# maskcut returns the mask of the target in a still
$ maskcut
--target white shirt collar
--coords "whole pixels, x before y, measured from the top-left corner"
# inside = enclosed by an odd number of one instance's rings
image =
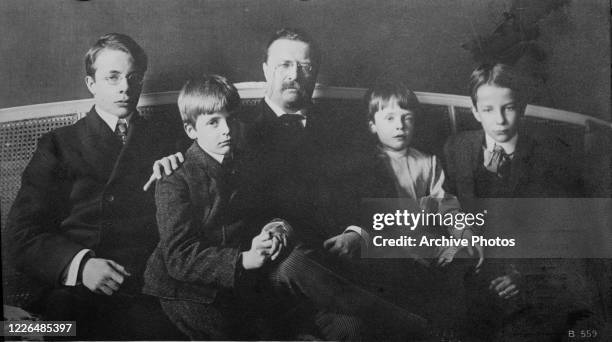
[[[504,150],[506,154],[511,154],[515,151],[518,138],[518,134],[517,134],[512,138],[509,141],[502,143],[497,142],[492,138],[485,132],[486,149],[489,151],[493,151],[493,150],[496,144],[497,145],[501,146]]]
[[[378,147],[380,151],[381,151],[386,154],[389,158],[397,160],[401,159],[405,159],[407,157],[408,147],[407,148],[400,151],[397,151],[389,149],[379,145]]]
[[[294,113],[288,113],[270,99],[269,98],[268,96],[264,96],[264,100],[265,102],[272,110],[276,115],[278,117],[285,114],[299,114],[305,117],[301,120],[302,124],[305,128],[307,117],[307,110],[304,108],[299,110]]]
[[[112,131],[115,131],[117,123],[120,118],[115,115],[109,113],[100,108],[96,107],[95,109],[101,118],[109,127]],[[128,128],[129,127],[129,123],[132,116],[131,112],[130,114],[125,117],[122,118],[126,120],[127,123]]]

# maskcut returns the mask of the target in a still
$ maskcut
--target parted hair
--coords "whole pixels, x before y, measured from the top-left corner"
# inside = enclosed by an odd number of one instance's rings
[[[85,56],[85,67],[86,75],[93,77],[95,76],[95,61],[102,50],[106,49],[110,49],[122,51],[128,54],[133,58],[136,69],[142,74],[146,72],[148,64],[148,59],[146,54],[140,45],[127,35],[119,33],[109,33],[100,37],[88,51]]]
[[[529,100],[529,94],[533,85],[530,81],[529,77],[512,66],[500,63],[493,64],[483,64],[478,67],[472,72],[469,84],[469,92],[473,106],[477,109],[477,92],[480,87],[484,85],[491,85],[503,88],[511,89],[517,102],[521,107],[524,110]]]
[[[415,93],[402,83],[400,82],[378,82],[366,92],[364,99],[368,109],[367,114],[368,121],[374,121],[374,117],[375,113],[389,106],[393,103],[397,104],[400,108],[411,111],[418,117],[421,112],[421,106]]]
[[[204,75],[189,79],[182,88],[179,94],[177,103],[183,123],[195,126],[198,116],[203,115],[212,114],[224,110],[231,112],[239,108],[241,100],[238,91],[234,85],[223,76],[215,75]]]

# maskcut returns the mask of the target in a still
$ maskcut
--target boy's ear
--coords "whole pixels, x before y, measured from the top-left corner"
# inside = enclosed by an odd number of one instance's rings
[[[184,123],[183,126],[186,133],[190,139],[195,140],[197,137],[197,132],[193,126],[189,123]]]
[[[471,107],[472,113],[475,119],[479,122],[481,122],[481,118],[480,114],[475,106],[473,106]]]
[[[86,85],[89,91],[92,95],[95,95],[95,91],[94,88],[95,82],[94,78],[88,75],[84,77],[84,80]]]
[[[371,133],[376,134],[377,132],[377,130],[373,120],[371,120],[368,122],[369,128]]]

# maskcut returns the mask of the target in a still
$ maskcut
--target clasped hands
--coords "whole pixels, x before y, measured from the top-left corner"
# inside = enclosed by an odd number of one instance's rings
[[[242,264],[245,269],[256,269],[262,267],[268,260],[273,261],[277,259],[284,249],[288,249],[288,244],[293,234],[293,228],[287,221],[280,219],[274,219],[264,226],[259,234],[253,238],[250,249],[242,253]],[[340,257],[352,257],[356,255],[359,250],[361,243],[361,238],[359,234],[353,231],[349,231],[338,235],[327,240],[322,244],[325,250]]]
[[[268,260],[273,261],[277,259],[283,250],[288,247],[289,240],[293,232],[291,225],[287,221],[280,219],[274,219],[263,227],[260,233],[252,239],[251,247],[248,251],[242,252],[242,265],[245,270],[261,268]]]

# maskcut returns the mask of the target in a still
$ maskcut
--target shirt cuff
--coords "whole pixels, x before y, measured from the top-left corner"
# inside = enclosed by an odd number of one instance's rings
[[[355,232],[363,239],[367,246],[369,239],[369,233],[365,230],[360,227],[353,225],[349,226],[344,230],[344,233],[351,232]]]
[[[84,257],[92,251],[89,249],[83,249],[76,254],[69,266],[67,275],[64,280],[63,285],[68,286],[76,286],[77,284],[79,270]]]

